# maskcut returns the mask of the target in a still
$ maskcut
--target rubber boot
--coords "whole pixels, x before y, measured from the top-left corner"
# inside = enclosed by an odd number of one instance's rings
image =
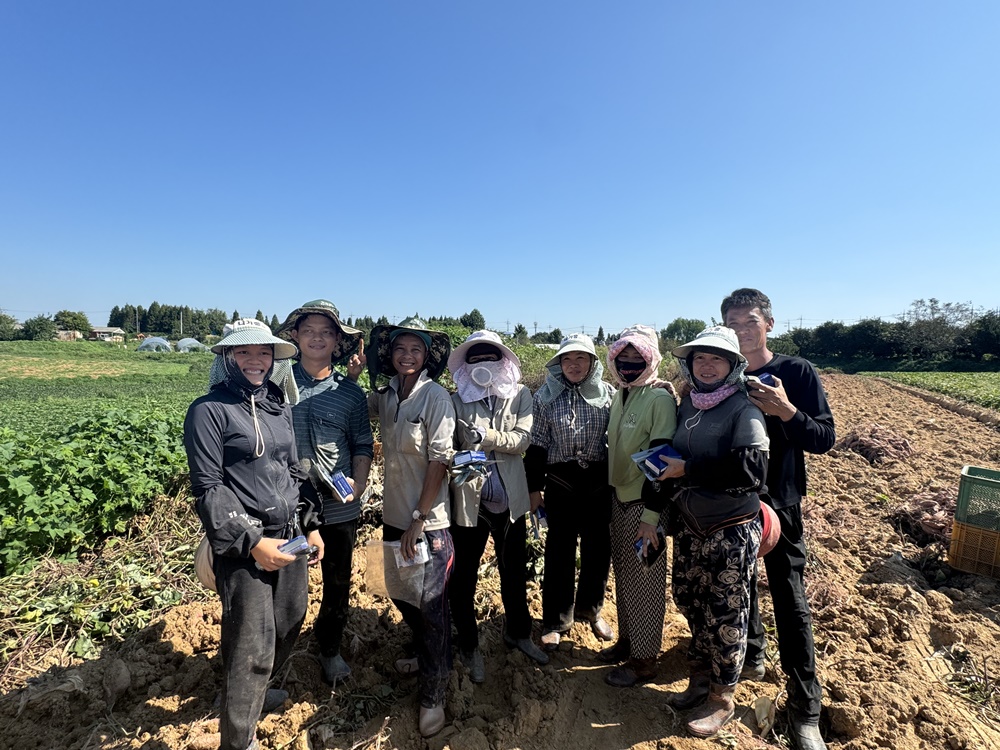
[[[697,737],[705,738],[715,736],[721,729],[734,716],[734,697],[736,685],[728,686],[712,683],[709,692],[707,699],[704,703],[693,710],[687,725],[689,733]]]
[[[629,687],[649,681],[657,676],[656,657],[642,659],[630,658],[625,664],[612,670],[605,678],[606,683],[615,687]]]
[[[626,638],[620,637],[618,641],[613,645],[602,650],[597,654],[597,659],[604,663],[620,663],[624,662],[629,658],[631,649],[630,641]]]
[[[668,705],[678,710],[689,710],[704,703],[709,694],[711,682],[710,670],[702,665],[691,665],[688,684],[684,691],[670,694],[667,699]]]

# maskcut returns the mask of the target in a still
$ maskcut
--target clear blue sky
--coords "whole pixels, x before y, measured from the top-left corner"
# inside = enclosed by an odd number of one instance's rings
[[[0,5],[0,307],[19,319],[63,309],[83,310],[99,325],[114,304],[177,304],[283,315],[306,299],[330,297],[345,315],[457,315],[478,307],[491,326],[614,332],[636,321],[663,326],[678,317],[711,319],[724,295],[738,286],[760,287],[772,297],[779,326],[895,316],[920,297],[1000,308],[1000,4],[994,0],[793,2],[421,1],[221,2],[7,0]]]

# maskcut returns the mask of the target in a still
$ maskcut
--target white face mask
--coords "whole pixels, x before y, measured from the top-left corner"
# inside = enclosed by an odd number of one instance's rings
[[[489,386],[494,380],[498,372],[498,366],[502,363],[496,362],[481,362],[470,366],[469,377],[477,385],[484,388]]]

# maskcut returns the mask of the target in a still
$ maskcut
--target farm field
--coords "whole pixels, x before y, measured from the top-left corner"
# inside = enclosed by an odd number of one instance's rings
[[[943,394],[947,396],[996,410],[1000,409],[1000,373],[900,372],[869,372],[861,374],[884,378],[919,388]]]
[[[971,750],[1000,748],[1000,687],[994,662],[1000,631],[1000,581],[961,573],[944,565],[944,547],[898,509],[914,498],[953,498],[964,463],[1000,469],[1000,435],[993,427],[880,380],[839,374],[823,374],[840,436],[881,436],[866,443],[874,464],[853,446],[810,458],[810,494],[803,505],[810,550],[808,577],[821,678],[827,689],[822,728],[831,750]],[[547,667],[537,667],[502,644],[502,606],[493,563],[484,560],[479,606],[488,682],[474,686],[459,664],[453,673],[448,705],[449,725],[436,737],[424,741],[416,731],[415,682],[396,676],[391,664],[401,654],[409,633],[389,603],[368,593],[364,581],[364,554],[357,554],[350,626],[352,678],[333,693],[320,681],[311,627],[318,608],[319,580],[313,573],[311,610],[294,656],[280,678],[292,697],[281,710],[262,719],[258,734],[264,748],[339,748],[591,750],[632,747],[638,750],[787,747],[781,711],[773,731],[759,738],[752,707],[758,697],[783,704],[783,681],[773,643],[764,680],[738,687],[738,719],[714,740],[695,740],[684,734],[683,719],[665,706],[666,693],[683,688],[687,625],[669,604],[657,679],[639,688],[618,691],[602,682],[608,668],[594,658],[601,646],[586,627],[576,626]],[[0,662],[0,674],[10,686],[0,698],[0,749],[33,748],[182,750],[217,747],[217,718],[211,706],[217,692],[219,604],[211,595],[188,587],[182,604],[164,609],[139,633],[107,647],[97,660],[81,661],[60,646],[34,665]],[[183,575],[182,560],[197,537],[192,524],[177,524],[173,539],[141,528],[130,542],[135,553],[164,556],[173,578]],[[184,497],[156,512],[150,523],[158,528],[184,511]],[[536,585],[530,590],[532,614],[540,617],[540,596]],[[120,584],[138,601],[141,578]],[[604,613],[615,622],[613,586]]]
[[[191,401],[205,391],[212,355],[201,353],[141,353],[134,351],[134,343],[127,349],[120,349],[108,344],[85,342],[47,343],[31,342],[0,342],[0,428],[6,427],[25,433],[36,433],[58,428],[82,418],[103,414],[114,407],[142,410],[158,409],[178,414],[181,419]]]

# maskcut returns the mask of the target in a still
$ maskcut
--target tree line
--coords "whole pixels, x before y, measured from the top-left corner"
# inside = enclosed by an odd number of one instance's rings
[[[943,303],[932,298],[913,302],[909,310],[892,322],[875,319],[862,320],[852,325],[828,321],[812,329],[797,328],[774,338],[771,348],[818,361],[848,361],[881,360],[899,363],[910,361],[936,363],[952,361],[982,362],[1000,359],[1000,311],[977,311],[970,304]]]
[[[917,300],[894,321],[867,318],[851,325],[830,321],[811,329],[796,328],[771,338],[768,344],[773,351],[800,356],[824,363],[880,360],[898,364],[907,362],[988,361],[1000,358],[1000,310],[982,312],[965,303],[947,303],[931,298]],[[121,328],[129,335],[140,333],[178,338],[188,336],[201,340],[211,336],[220,336],[225,323],[242,317],[238,309],[229,314],[217,308],[202,310],[187,306],[163,305],[155,301],[147,307],[126,304],[112,308],[107,325]],[[59,329],[89,332],[91,325],[85,313],[62,310],[53,316],[41,315],[26,320],[20,330],[11,316],[0,312],[0,339],[52,340]],[[707,324],[699,319],[678,318],[659,331],[661,350],[666,354],[676,345],[692,339]],[[477,308],[458,317],[437,315],[425,319],[431,328],[455,330],[478,330],[486,327],[485,318]],[[558,328],[529,335],[527,327],[518,322],[513,331],[513,339],[520,344],[534,343],[559,344],[564,334]],[[367,339],[374,326],[390,324],[386,317],[360,316],[343,322],[361,330]],[[617,338],[600,327],[594,341],[599,345],[609,344]],[[269,319],[260,309],[255,317],[276,329],[282,320],[272,314]]]

